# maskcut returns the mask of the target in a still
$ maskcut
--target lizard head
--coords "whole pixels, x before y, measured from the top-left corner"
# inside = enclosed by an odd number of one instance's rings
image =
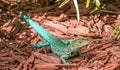
[[[85,46],[89,44],[89,41],[87,40],[81,39],[77,39],[79,40],[75,40],[71,43],[74,48],[80,48]]]
[[[73,56],[77,54],[79,49],[89,44],[89,41],[87,40],[81,39],[77,39],[79,40],[75,40],[70,43],[67,48],[69,49],[65,50],[67,49],[64,50],[67,51],[66,54],[66,55]]]

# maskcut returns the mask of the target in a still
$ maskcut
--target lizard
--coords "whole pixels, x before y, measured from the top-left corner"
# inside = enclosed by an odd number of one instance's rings
[[[80,52],[80,54],[83,53],[79,51],[80,48],[89,44],[89,41],[84,39],[80,39],[71,41],[72,42],[68,41],[65,41],[60,39],[49,32],[41,26],[36,22],[31,19],[25,15],[23,14],[21,14],[21,18],[27,23],[31,26],[32,26],[33,29],[44,39],[45,39],[46,42],[41,44],[34,44],[33,46],[37,47],[50,46],[53,53],[60,57],[60,58],[64,64],[69,62],[66,61],[66,60],[71,57],[78,55]]]

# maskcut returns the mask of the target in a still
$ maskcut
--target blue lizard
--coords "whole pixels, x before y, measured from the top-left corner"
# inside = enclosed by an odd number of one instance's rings
[[[60,57],[63,63],[67,63],[66,59],[70,58],[71,57],[80,54],[78,53],[82,53],[80,52],[79,51],[80,48],[89,44],[89,41],[81,39],[75,40],[71,42],[58,39],[57,37],[50,33],[37,23],[31,19],[26,16],[27,15],[21,14],[21,16],[24,20],[25,21],[31,26],[32,26],[35,31],[43,38],[47,41],[46,42],[42,44],[36,44],[33,46],[39,47],[46,46],[50,46],[53,53]]]

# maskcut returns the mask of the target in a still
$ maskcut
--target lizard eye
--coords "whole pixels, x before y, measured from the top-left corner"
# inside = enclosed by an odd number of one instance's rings
[[[79,43],[82,43],[80,40]]]
[[[78,52],[72,52],[71,55],[77,55]]]

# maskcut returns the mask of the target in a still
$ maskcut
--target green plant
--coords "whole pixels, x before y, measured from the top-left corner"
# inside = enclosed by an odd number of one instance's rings
[[[120,23],[118,23],[112,33],[111,36],[115,36],[115,40],[118,40],[120,37]]]
[[[77,15],[76,13],[77,19],[78,23],[80,19],[80,17],[79,11],[78,4],[77,0],[73,0],[73,1],[76,11]],[[60,9],[62,7],[69,2],[71,0],[64,0],[59,6]],[[60,1],[61,0],[56,0],[56,2]]]
[[[95,3],[96,7],[89,13],[91,14],[98,10],[100,7],[100,1],[99,0],[95,0]]]
[[[86,8],[88,8],[90,4],[90,0],[86,0]]]
[[[98,10],[100,7],[100,1],[99,0],[95,0],[95,6],[96,4],[95,8],[89,13],[91,14]],[[86,8],[88,8],[90,4],[90,0],[87,0],[86,3]]]
[[[78,5],[78,1],[77,0],[73,0],[74,5],[76,10],[77,16],[77,20],[79,23],[80,17],[80,15]],[[99,0],[95,0],[95,3],[96,7],[89,13],[91,14],[98,10],[100,7],[100,1]],[[62,7],[69,2],[71,0],[64,0],[59,6],[60,9]],[[86,8],[89,7],[90,3],[90,0],[86,0]],[[62,1],[60,0],[56,0],[56,2]]]

